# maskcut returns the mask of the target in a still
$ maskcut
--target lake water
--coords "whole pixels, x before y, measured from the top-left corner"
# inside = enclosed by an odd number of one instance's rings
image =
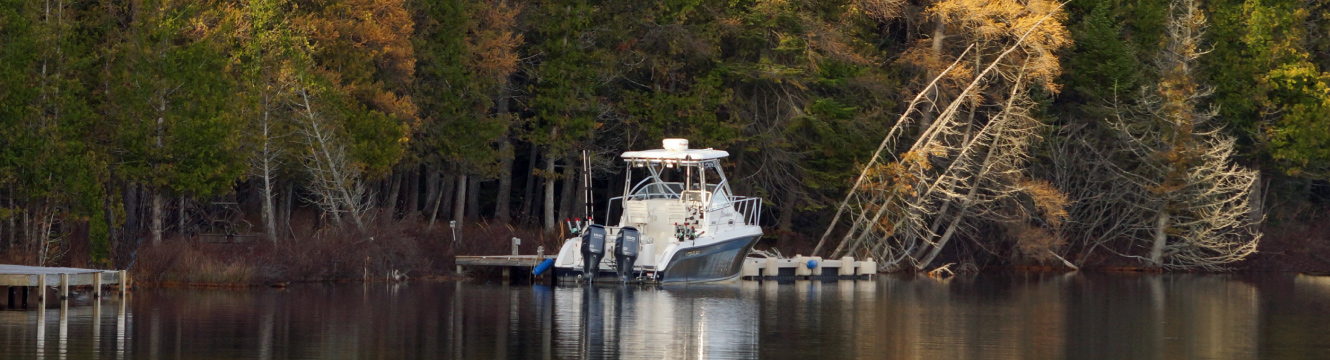
[[[88,359],[269,358],[349,359],[452,358],[497,359],[654,358],[923,359],[1294,359],[1330,358],[1330,278],[1287,274],[1259,275],[1220,275],[1046,274],[1042,275],[984,275],[939,281],[931,278],[884,276],[872,281],[807,282],[742,282],[725,285],[648,287],[630,286],[555,287],[468,282],[442,283],[298,285],[285,289],[140,289],[124,301],[112,296],[98,305],[80,296],[65,308],[50,303],[43,313],[33,309],[0,311],[0,358]]]

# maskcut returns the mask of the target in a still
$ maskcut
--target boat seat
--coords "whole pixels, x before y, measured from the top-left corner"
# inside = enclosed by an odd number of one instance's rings
[[[651,220],[650,215],[647,209],[647,204],[643,202],[626,202],[625,207],[627,215],[628,223],[641,227],[642,225],[646,224]]]

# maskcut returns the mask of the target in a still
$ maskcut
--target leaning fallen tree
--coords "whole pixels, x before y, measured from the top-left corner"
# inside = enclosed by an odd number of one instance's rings
[[[1259,173],[1232,163],[1234,141],[1207,123],[1216,113],[1199,105],[1210,92],[1193,77],[1204,21],[1194,0],[1174,0],[1167,25],[1169,39],[1156,64],[1161,77],[1158,85],[1145,88],[1134,104],[1117,106],[1118,116],[1105,122],[1119,136],[1110,147],[1099,148],[1086,142],[1080,128],[1073,126],[1059,130],[1064,139],[1054,144],[1052,177],[1056,184],[1034,179],[1029,170],[1030,146],[1039,139],[1041,123],[1030,115],[1030,88],[1039,82],[1027,79],[1057,73],[1037,68],[1047,61],[1029,54],[1051,49],[1052,43],[1027,40],[1059,10],[1047,11],[987,62],[979,61],[993,37],[980,36],[911,101],[845,197],[814,252],[817,256],[835,233],[840,239],[830,257],[849,255],[877,258],[881,271],[928,269],[954,239],[973,240],[974,247],[995,253],[999,251],[1041,261],[1055,259],[1075,269],[1076,265],[1061,256],[1070,251],[1078,264],[1099,248],[1156,268],[1219,270],[1254,253],[1261,237],[1250,199]],[[974,50],[975,68],[987,64],[934,118],[919,106],[933,104],[938,85]],[[907,148],[897,144],[918,121],[918,135]]]
[[[1037,15],[1028,13],[1037,7],[1023,8],[1025,18],[1016,18],[1005,26],[1015,34],[1004,47],[991,36],[975,36],[979,43],[969,46],[952,64],[942,71],[914,98],[889,132],[844,199],[814,252],[818,254],[838,227],[846,227],[831,257],[851,254],[876,258],[882,270],[923,269],[931,264],[952,239],[975,236],[988,225],[997,224],[1022,238],[1015,248],[1034,257],[1058,256],[1050,250],[1060,244],[1047,228],[1056,227],[1064,216],[1065,197],[1045,182],[1034,180],[1025,172],[1031,142],[1038,140],[1040,123],[1029,115],[1032,76],[1046,80],[1057,75],[1056,68],[1050,70],[1044,55],[1065,44],[1057,37],[1058,23],[1052,33],[1038,30],[1060,14],[1060,5]],[[974,60],[975,70],[982,64],[987,64],[930,122],[925,121],[913,143],[901,152],[891,151],[915,121],[915,116],[932,115],[918,106],[932,103],[937,85],[966,60]],[[983,49],[1002,50],[985,63]],[[961,14],[960,21],[974,21],[975,14]],[[1027,41],[1036,33],[1038,41]]]

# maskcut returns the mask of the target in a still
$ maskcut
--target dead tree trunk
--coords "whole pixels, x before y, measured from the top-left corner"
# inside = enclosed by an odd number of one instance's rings
[[[544,175],[544,202],[543,206],[544,210],[544,222],[543,229],[548,233],[556,230],[555,201],[555,172],[555,159],[552,157],[547,157],[546,160]]]
[[[555,218],[569,218],[574,217],[572,209],[574,193],[580,181],[576,181],[575,167],[567,164],[566,163],[560,176],[562,185],[561,189],[558,216]]]
[[[441,179],[439,171],[434,168],[427,168],[426,171],[425,181],[426,187],[425,192],[425,196],[422,209],[420,213],[423,215],[425,211],[429,211],[432,213],[438,198]]]
[[[15,211],[17,211],[16,200],[15,201],[16,193],[15,186],[11,185],[9,188],[8,208],[10,212],[8,220],[8,236],[6,242],[6,249],[7,249],[18,243],[16,237],[16,221],[17,217]]]
[[[389,180],[388,190],[386,192],[386,199],[384,204],[387,216],[395,217],[398,209],[397,204],[402,186],[401,185],[404,180],[403,170],[397,168],[393,173]]]
[[[409,181],[406,182],[405,203],[405,207],[404,212],[405,216],[412,216],[419,211],[420,177],[419,166],[410,166],[408,171],[403,172]]]
[[[291,225],[291,219],[293,204],[295,197],[295,183],[287,180],[285,190],[282,195],[281,224],[281,229],[294,238],[294,234]]]
[[[459,174],[457,177],[455,193],[453,200],[453,208],[452,213],[453,221],[455,221],[459,224],[463,223],[465,206],[465,201],[467,194],[468,180],[469,176],[465,174]]]
[[[536,184],[539,180],[535,175],[537,167],[539,154],[537,145],[533,144],[530,147],[527,170],[525,176],[525,182],[521,209],[519,213],[522,217],[521,222],[529,224],[532,220],[532,204],[534,201],[534,192],[537,187]]]
[[[512,189],[512,168],[514,165],[513,153],[513,148],[509,138],[506,133],[500,142],[499,150],[501,158],[498,177],[498,187],[495,202],[496,200],[494,219],[501,224],[507,224],[510,220],[510,205]]]
[[[126,214],[125,228],[136,236],[140,235],[140,223],[141,217],[139,209],[141,205],[138,200],[138,190],[136,186],[132,184],[126,184],[123,186],[124,206]]]
[[[514,164],[513,148],[509,132],[505,130],[499,142],[499,150],[500,160],[498,178],[499,183],[495,200],[496,201],[494,218],[501,224],[508,224],[510,217],[510,201],[512,189],[512,168]],[[502,87],[501,93],[496,103],[496,114],[503,118],[510,119],[509,108],[510,99],[512,94],[511,78],[509,78]]]
[[[431,229],[437,218],[440,218],[440,209],[444,209],[443,218],[449,218],[449,212],[454,189],[456,181],[453,176],[441,175],[442,186],[429,217],[429,226]]]
[[[163,232],[164,200],[160,190],[154,189],[152,193],[151,208],[151,241],[153,245],[159,245],[162,241]]]
[[[177,226],[175,230],[177,235],[185,235],[185,230],[187,218],[186,214],[186,210],[188,198],[182,194],[178,199],[177,218]]]
[[[469,181],[467,195],[466,199],[467,205],[466,217],[472,221],[477,221],[480,217],[479,196],[480,184],[482,183],[482,179],[477,176],[472,176]]]

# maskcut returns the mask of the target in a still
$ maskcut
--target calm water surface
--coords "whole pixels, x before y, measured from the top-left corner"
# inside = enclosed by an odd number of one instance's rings
[[[142,289],[125,301],[110,297],[99,304],[80,297],[65,309],[53,303],[45,310],[0,310],[0,358],[84,359],[271,358],[460,358],[493,359],[657,358],[676,359],[710,358],[1015,359],[1253,359],[1330,359],[1330,277],[1287,275],[988,275],[947,280],[884,276],[874,281],[806,282],[743,282],[727,285],[647,287],[631,286],[558,287],[461,283],[305,285],[282,289],[222,290],[198,289]]]

